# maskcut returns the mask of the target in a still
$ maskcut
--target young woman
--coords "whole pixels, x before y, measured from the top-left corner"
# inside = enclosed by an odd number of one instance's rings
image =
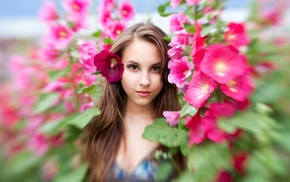
[[[167,42],[163,40],[165,33],[159,28],[151,24],[136,24],[123,32],[113,46],[111,52],[115,53],[121,58],[124,65],[124,71],[121,80],[115,83],[105,82],[103,96],[100,101],[100,106],[101,114],[94,119],[87,127],[88,133],[88,139],[85,145],[84,156],[89,165],[89,181],[141,181],[154,181],[154,176],[159,162],[154,159],[151,154],[162,147],[159,143],[148,141],[142,138],[145,127],[153,123],[156,118],[163,117],[163,111],[175,111],[181,109],[177,97],[177,88],[173,85],[169,83],[167,79],[169,72],[167,67],[169,59],[167,53],[168,47]]]

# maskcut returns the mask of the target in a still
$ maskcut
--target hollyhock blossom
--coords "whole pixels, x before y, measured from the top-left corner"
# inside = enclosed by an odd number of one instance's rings
[[[236,100],[241,101],[245,100],[250,94],[253,90],[254,87],[249,76],[250,75],[244,75],[238,77],[233,80],[231,80],[225,84],[221,84],[221,89],[224,94]]]
[[[183,0],[171,0],[170,5],[173,9],[174,8],[178,7],[178,6],[181,2]]]
[[[59,49],[63,49],[67,47],[70,43],[72,40],[73,36],[72,32],[69,28],[64,25],[58,23],[50,26],[50,32],[47,38],[48,43],[55,45],[56,48]]]
[[[178,88],[183,88],[186,82],[187,82],[186,79],[191,75],[191,71],[193,68],[193,63],[188,61],[188,58],[185,56],[180,59],[174,59],[170,61],[169,60],[168,67],[170,69],[170,73],[168,76],[168,81],[177,85]]]
[[[197,112],[194,116],[190,118],[191,117],[186,118],[187,121],[185,125],[189,128],[189,139],[190,137],[189,145],[190,147],[193,143],[197,144],[201,143],[205,138],[205,134],[201,127],[201,121],[200,112]]]
[[[39,49],[38,49],[37,53],[39,58],[48,62],[51,63],[55,62],[59,55],[59,50],[56,49],[53,45],[49,44],[45,44],[44,46]]]
[[[205,113],[204,118],[202,118],[201,126],[203,131],[204,131],[207,137],[208,138],[213,141],[216,142],[221,142],[225,140],[225,133],[218,127],[217,123],[218,117],[217,119],[216,113],[215,113],[211,110],[206,110]]]
[[[194,5],[198,4],[198,3],[202,1],[200,0],[186,0],[187,5],[191,6]]]
[[[100,11],[100,22],[102,26],[105,26],[111,24],[113,21],[111,14],[111,12],[109,11],[106,10],[108,9],[104,9]]]
[[[133,5],[131,4],[129,0],[125,1],[124,1],[119,5],[118,12],[118,13],[122,20],[126,21],[130,20],[134,17],[134,13],[135,14]]]
[[[245,32],[244,24],[240,23],[238,23],[230,22],[227,27],[228,27],[228,29],[224,34],[224,38],[228,43],[228,44],[233,46],[238,49],[238,48],[242,46],[246,46],[249,44],[250,40],[248,36],[246,30]]]
[[[184,55],[183,56],[184,49],[181,47],[176,46],[172,45],[174,46],[170,48],[167,52],[167,53],[171,59],[181,59]],[[169,45],[172,46],[171,42]]]
[[[72,21],[77,21],[83,19],[85,17],[87,17],[88,9],[90,5],[90,0],[65,0],[64,3],[64,7],[69,14],[69,19],[74,20]]]
[[[119,35],[126,29],[126,25],[124,23],[117,21],[112,22],[109,26],[108,24],[108,26],[105,33],[109,34],[110,38],[113,38],[111,39],[116,40]]]
[[[180,33],[182,34],[178,34],[172,37],[171,41],[173,45],[181,45],[179,46],[185,45],[189,45],[193,43],[193,35],[188,33]]]
[[[246,173],[245,165],[246,165],[247,160],[249,156],[249,153],[245,152],[241,152],[239,153],[234,156],[233,163],[234,168],[242,175],[245,175]]]
[[[185,100],[190,104],[199,109],[210,96],[211,92],[218,86],[216,82],[211,78],[199,71],[195,71],[192,79],[189,83],[188,88],[185,94]]]
[[[180,115],[179,111],[163,111],[163,115],[166,119],[166,121],[170,126],[174,126],[178,124],[178,122]]]
[[[111,11],[112,11],[115,5],[115,0],[101,0],[100,3],[100,8],[98,9],[108,9],[106,10],[110,12]]]
[[[194,36],[194,40],[192,45],[192,49],[190,54],[192,57],[194,63],[195,69],[195,71],[198,71],[200,68],[200,64],[204,57],[206,45],[205,42],[205,37],[202,37],[201,34],[201,27],[199,23],[198,22],[195,24],[196,28],[196,32]]]
[[[46,22],[48,22],[58,19],[59,16],[58,16],[55,4],[52,1],[48,0],[44,2],[44,4],[40,11],[39,15],[40,19]]]
[[[80,58],[79,60],[83,67],[84,67],[85,71],[89,73],[93,73],[96,68],[95,69],[94,62],[94,56],[95,56],[97,52],[96,48],[96,44],[95,41],[88,41],[78,46],[79,58]]]
[[[94,65],[96,66],[96,70],[101,72],[104,77],[110,82],[116,82],[120,80],[122,76],[124,70],[124,66],[119,56],[118,55],[113,53],[106,50],[102,50],[101,52],[95,55],[94,60]]]
[[[240,76],[244,74],[248,68],[245,57],[239,54],[239,53],[235,48],[231,46],[227,46],[220,44],[214,44],[208,47],[200,66],[202,71],[210,77],[214,79],[218,82],[220,83],[224,83],[224,84],[234,79],[238,76]]]
[[[187,18],[185,14],[181,12],[177,14],[174,14],[170,15],[169,19],[170,27],[170,32],[175,33],[173,34],[178,34],[185,31],[183,27],[183,24],[187,23]]]
[[[217,177],[216,182],[234,182],[233,178],[229,172],[224,170],[219,172]]]
[[[228,117],[232,116],[235,110],[235,108],[233,104],[229,102],[225,102],[219,103],[214,102],[210,104],[210,107],[209,107],[213,114],[217,117],[225,116]]]

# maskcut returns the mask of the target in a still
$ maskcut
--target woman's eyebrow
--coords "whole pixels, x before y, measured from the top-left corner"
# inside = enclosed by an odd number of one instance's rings
[[[134,61],[130,60],[125,63],[127,64],[134,64],[138,65],[140,64]]]

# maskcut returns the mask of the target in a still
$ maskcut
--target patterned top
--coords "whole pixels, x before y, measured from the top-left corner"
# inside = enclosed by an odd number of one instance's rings
[[[158,167],[156,162],[147,158],[141,162],[132,172],[131,174],[127,174],[124,170],[121,169],[117,163],[114,164],[113,169],[114,177],[116,180],[133,181],[139,180],[140,181],[154,181],[154,177]]]

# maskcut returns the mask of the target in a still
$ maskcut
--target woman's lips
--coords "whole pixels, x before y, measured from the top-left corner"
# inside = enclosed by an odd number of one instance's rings
[[[148,96],[150,93],[151,92],[145,91],[137,91],[138,95],[144,97]]]

